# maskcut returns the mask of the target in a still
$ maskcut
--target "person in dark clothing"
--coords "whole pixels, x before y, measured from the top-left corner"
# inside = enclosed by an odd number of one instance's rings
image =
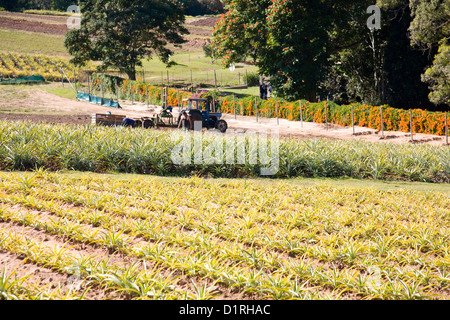
[[[266,83],[262,83],[260,87],[260,98],[264,100],[267,99],[267,87]]]
[[[124,118],[123,121],[123,126],[128,127],[133,127],[135,123],[135,120],[128,118]]]

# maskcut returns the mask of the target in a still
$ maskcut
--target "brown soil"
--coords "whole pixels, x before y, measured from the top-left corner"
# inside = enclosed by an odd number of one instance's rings
[[[216,17],[202,17],[200,18],[195,18],[190,20],[186,22],[186,25],[199,26],[205,27],[209,27],[213,28],[218,20],[220,19]]]
[[[54,23],[65,24],[69,16],[63,16],[41,15],[29,14],[14,12],[0,12],[0,17],[9,17],[13,19],[17,19],[36,20],[38,19],[43,20],[54,22]]]
[[[49,34],[64,35],[68,30],[67,26],[63,24],[50,24],[37,21],[31,21],[31,20],[1,17],[0,22],[0,29],[9,29],[25,31],[32,32],[44,33]]]

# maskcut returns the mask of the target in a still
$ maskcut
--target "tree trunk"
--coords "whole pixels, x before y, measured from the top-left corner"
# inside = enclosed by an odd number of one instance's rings
[[[126,72],[129,79],[129,80],[134,81],[136,80],[136,72],[134,71],[130,71]]]

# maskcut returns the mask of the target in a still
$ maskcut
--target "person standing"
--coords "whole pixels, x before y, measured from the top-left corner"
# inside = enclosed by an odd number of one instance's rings
[[[264,83],[262,85],[262,95],[261,99],[266,100],[267,98],[267,85],[268,84]]]

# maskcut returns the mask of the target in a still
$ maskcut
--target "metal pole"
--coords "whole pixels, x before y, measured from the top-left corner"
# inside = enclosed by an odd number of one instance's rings
[[[255,108],[256,118],[256,122],[258,122],[258,112],[257,101],[257,97],[255,97]]]
[[[132,106],[134,103],[134,89],[132,84],[130,84],[131,101]]]
[[[75,68],[73,73],[74,75],[74,82],[75,90],[77,93],[77,81]]]
[[[383,117],[383,110],[381,106],[380,107],[381,124],[381,137],[384,138],[384,132]]]
[[[87,72],[88,76],[87,78],[88,82],[88,90],[89,94],[91,94],[90,81],[90,74],[88,73]]]
[[[117,101],[119,101],[119,96],[118,89],[117,78],[115,78],[115,88]]]
[[[352,104],[351,109],[352,117],[352,121],[353,135],[355,135],[355,131],[354,118],[354,108]]]
[[[217,83],[216,70],[214,70],[214,85],[216,89],[217,87]]]
[[[412,110],[409,110],[410,120],[410,124],[411,138],[411,142],[413,142],[413,127],[412,114]]]
[[[233,103],[234,117],[236,121],[236,105],[235,100],[235,96],[233,93]]]
[[[301,127],[303,127],[303,123],[302,108],[302,103],[303,102],[299,101],[300,105],[300,113]]]
[[[279,121],[278,110],[278,99],[276,102],[276,111],[277,125],[279,125]]]
[[[446,142],[447,146],[449,144],[448,141],[448,124],[447,117],[447,113],[445,113],[445,130],[446,138]]]
[[[327,115],[328,111],[327,107],[327,103],[325,101],[325,118],[326,126],[326,130],[328,130],[328,122]]]
[[[163,91],[163,87],[161,87],[161,104],[162,106],[164,102]]]

